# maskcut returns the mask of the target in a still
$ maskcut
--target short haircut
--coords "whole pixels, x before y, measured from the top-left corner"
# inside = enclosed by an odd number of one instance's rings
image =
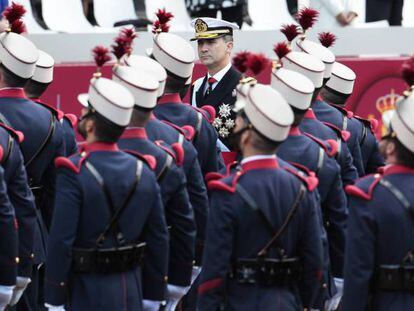
[[[281,142],[276,142],[269,139],[253,128],[253,137],[252,146],[257,150],[264,153],[265,154],[270,154],[275,153],[277,149]]]
[[[277,148],[280,144],[282,142],[276,142],[269,139],[262,134],[256,129],[252,127],[253,140],[252,141],[252,147],[261,152],[264,154],[270,154],[275,153]],[[246,125],[251,124],[247,116],[244,111],[240,111],[239,114],[243,119]]]
[[[133,126],[144,127],[146,127],[145,126],[150,118],[153,109],[148,108],[144,108],[136,106],[134,106],[130,124]]]
[[[299,126],[303,119],[305,115],[307,110],[302,110],[292,106],[291,107],[294,113],[294,121],[292,125],[293,126]]]
[[[32,98],[40,98],[47,89],[50,84],[51,83],[42,83],[29,79],[26,84],[24,88],[27,95]]]
[[[118,141],[123,132],[125,128],[116,124],[115,124],[101,115],[95,112],[86,118],[90,119],[94,122],[95,128],[95,135],[97,140],[101,142],[114,143]]]
[[[225,42],[226,43],[235,41],[234,40],[232,35],[224,35],[223,38]]]
[[[4,83],[6,86],[11,87],[21,87],[23,88],[27,82],[28,79],[19,77],[8,69],[2,64],[0,64],[0,70],[3,77]]]
[[[332,92],[331,90],[325,87],[321,90],[320,94],[322,97],[326,102],[335,104],[340,105],[345,105],[347,100],[349,97],[349,95],[341,94]]]
[[[396,148],[396,151],[397,155],[396,155],[398,163],[405,166],[412,168],[414,168],[414,153],[412,152],[407,148],[399,141],[397,137],[392,137],[391,140],[395,144]]]
[[[168,74],[165,87],[165,93],[181,93],[186,86],[186,84],[185,84],[187,79],[182,79],[171,76],[168,72]]]

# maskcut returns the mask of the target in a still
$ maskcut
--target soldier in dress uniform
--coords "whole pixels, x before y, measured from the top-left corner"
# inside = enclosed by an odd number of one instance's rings
[[[296,43],[300,51],[310,54],[319,59],[324,63],[325,67],[323,78],[323,84],[315,90],[311,106],[313,111],[318,119],[328,126],[334,129],[336,132],[341,133],[352,156],[353,164],[357,170],[359,176],[364,176],[365,172],[362,159],[361,148],[359,143],[357,131],[359,127],[357,123],[350,122],[346,124],[345,129],[343,122],[344,117],[341,112],[328,104],[319,96],[319,92],[321,89],[331,77],[332,73],[332,68],[335,61],[335,55],[326,47],[303,37],[296,41]],[[329,33],[325,34],[325,36],[330,36],[334,40],[335,36]]]
[[[198,162],[197,152],[190,141],[194,135],[194,131],[191,126],[185,126],[182,128],[166,121],[159,121],[152,113],[145,127],[149,139],[154,142],[159,141],[163,141],[171,146],[176,145],[183,148],[184,153],[183,162],[183,167],[187,181],[187,189],[191,204],[193,208],[196,222],[197,232],[195,259],[195,265],[201,266],[202,250],[204,245],[206,225],[208,209],[208,201],[207,192],[200,166]],[[157,78],[159,85],[157,97],[161,97],[164,93],[164,89],[167,76],[165,69],[159,63],[148,57],[131,54],[123,58],[125,65],[133,68],[141,72],[145,72]]]
[[[213,107],[209,106],[205,106],[201,108],[197,108],[187,104],[183,104],[179,95],[181,90],[185,87],[185,83],[192,74],[195,57],[193,47],[184,39],[174,34],[163,32],[156,32],[153,38],[153,46],[149,54],[167,70],[167,77],[164,95],[160,98],[154,111],[154,115],[161,120],[165,120],[179,126],[191,125],[195,131],[193,143],[198,153],[198,157],[203,176],[210,172],[216,172],[223,168],[223,160],[216,145],[218,135],[211,124],[215,117],[215,112]],[[180,46],[179,50],[175,46]]]
[[[155,310],[165,298],[167,278],[168,248],[168,235],[159,187],[151,167],[155,167],[156,163],[155,158],[128,154],[119,150],[116,143],[130,121],[134,103],[133,95],[124,87],[114,81],[96,76],[91,80],[88,94],[82,94],[77,98],[85,106],[78,128],[86,140],[83,152],[68,158],[59,158],[55,161],[58,169],[56,201],[49,241],[49,249],[46,270],[46,306],[51,310],[62,310],[66,307],[75,310]]]
[[[395,112],[391,120],[390,132],[383,138],[387,166],[379,173],[367,176],[357,181],[355,185],[346,188],[349,199],[349,213],[344,274],[345,278],[343,306],[344,310],[412,310],[414,305],[414,260],[414,238],[412,233],[414,229],[414,121],[414,70],[414,57],[410,58],[403,72],[410,87],[397,102]]]
[[[0,224],[2,232],[2,237],[0,241],[0,309],[4,310],[11,301],[16,283],[18,260],[18,234],[15,221],[16,217],[15,212],[7,194],[6,184],[4,178],[4,171],[2,167],[0,167]],[[0,147],[0,155],[2,159],[4,155],[2,147]]]
[[[340,175],[340,169],[334,158],[338,146],[335,141],[326,141],[311,139],[300,131],[299,126],[305,112],[310,106],[314,90],[314,85],[308,78],[301,74],[284,68],[279,64],[272,72],[271,81],[271,86],[278,91],[289,103],[294,113],[295,118],[288,137],[280,146],[277,151],[278,156],[294,165],[298,165],[314,172],[319,180],[318,189],[320,196],[321,206],[325,227],[329,241],[330,263],[327,279],[334,277],[338,289],[342,288],[343,279],[342,275],[345,245],[345,234],[347,215],[347,202]],[[338,304],[342,290],[336,291],[335,285],[329,283],[328,294],[330,298],[334,296]],[[327,310],[336,310],[335,305]]]
[[[368,120],[355,115],[350,111],[345,108],[347,100],[352,94],[356,75],[350,68],[340,63],[335,62],[332,68],[332,76],[321,91],[321,97],[333,107],[342,113],[342,119],[335,118],[333,114],[327,111],[323,112],[314,111],[320,120],[325,119],[329,119],[333,123],[345,130],[349,130],[351,134],[357,137],[361,148],[362,162],[364,168],[365,174],[375,173],[379,167],[384,166],[384,161],[383,157],[379,151],[378,143],[375,134],[378,123],[375,119]],[[356,126],[349,126],[356,124]]]
[[[39,58],[37,62],[33,76],[28,81],[25,86],[26,95],[34,102],[47,109],[54,115],[56,125],[61,127],[62,138],[65,144],[65,155],[69,156],[77,152],[77,144],[75,138],[74,128],[77,122],[77,117],[72,114],[67,114],[47,103],[43,102],[40,98],[53,81],[54,59],[48,54],[42,50],[38,50],[39,54]],[[42,191],[42,205],[41,209],[43,217],[47,227],[50,228],[51,221],[54,203],[54,188],[55,176],[51,176],[56,172],[53,170],[49,170],[45,172],[44,181],[44,191]]]
[[[307,189],[310,185],[279,166],[275,153],[278,146],[287,136],[294,118],[292,110],[280,94],[267,85],[244,83],[237,88],[240,94],[235,106],[238,112],[236,123],[232,136],[234,147],[240,150],[243,157],[240,170],[234,173],[230,172],[223,179],[210,181],[208,187],[212,191],[211,208],[209,216],[206,246],[204,254],[198,305],[198,310],[218,310],[221,304],[223,310],[299,310],[302,306],[313,307],[314,298],[319,289],[322,273],[322,248],[317,208],[314,204],[313,198]],[[307,290],[300,299],[298,291],[298,278],[302,276],[302,284]]]
[[[7,194],[15,214],[16,223],[15,223],[18,234],[18,258],[16,255],[17,269],[17,274],[16,285],[10,305],[14,306],[18,302],[27,286],[30,282],[30,278],[32,273],[34,252],[33,238],[36,225],[36,209],[33,195],[29,188],[26,171],[24,166],[23,157],[19,145],[24,139],[23,134],[15,130],[3,123],[0,123],[0,144],[1,154],[0,161],[2,168],[2,179],[6,183],[7,189]],[[9,242],[13,245],[13,239]]]
[[[195,37],[190,40],[197,40],[198,54],[201,63],[207,67],[208,73],[194,82],[191,88],[191,102],[193,106],[201,107],[205,105],[210,105],[215,108],[216,114],[214,125],[217,131],[219,138],[227,148],[229,148],[228,137],[234,126],[235,114],[232,109],[236,100],[236,91],[235,89],[241,78],[241,73],[234,68],[231,63],[231,54],[233,47],[233,31],[239,28],[237,25],[226,21],[208,17],[196,18],[191,22],[191,26],[195,28]]]
[[[55,183],[44,180],[46,170],[49,176],[53,176],[53,162],[56,157],[64,155],[65,149],[60,126],[56,124],[54,116],[47,109],[36,104],[28,99],[24,91],[24,86],[33,75],[38,57],[38,51],[31,41],[21,35],[11,32],[5,32],[0,35],[0,73],[1,77],[0,88],[0,118],[2,122],[24,134],[24,140],[20,145],[28,177],[29,184],[37,201],[37,226],[34,235],[34,264],[32,274],[32,281],[25,293],[25,298],[20,300],[18,307],[26,310],[37,310],[37,292],[38,276],[39,271],[38,266],[45,261],[46,243],[46,229],[40,211],[41,204],[40,195],[44,186],[53,187]],[[54,187],[50,191],[54,191]]]
[[[309,137],[316,140],[320,139],[325,140],[334,139],[338,144],[338,153],[336,159],[341,168],[341,177],[343,185],[351,184],[358,176],[357,170],[352,163],[352,157],[344,141],[341,136],[342,132],[335,132],[334,129],[330,128],[317,119],[311,107],[309,109],[305,111],[304,117],[299,126],[302,132],[310,134]],[[301,52],[291,51],[280,60],[284,68],[299,72],[309,78],[313,83],[315,87],[315,91],[321,87],[323,83],[324,67],[323,62],[311,55]]]
[[[36,64],[35,72],[34,73],[25,86],[25,92],[30,99],[48,109],[53,113],[62,126],[64,135],[66,155],[69,156],[78,152],[75,136],[75,129],[77,122],[77,117],[73,114],[69,114],[65,113],[60,109],[42,101],[41,98],[44,93],[53,81],[54,63],[53,57],[47,53],[39,49],[39,58]]]
[[[181,297],[175,297],[175,292],[180,292],[182,297],[191,283],[192,269],[194,257],[194,250],[196,234],[196,227],[192,208],[187,191],[185,174],[182,168],[184,149],[177,143],[170,146],[160,141],[153,142],[148,139],[145,127],[156,104],[159,83],[155,78],[146,72],[122,65],[116,65],[113,69],[113,80],[128,88],[134,96],[135,104],[130,124],[123,133],[118,143],[119,147],[127,152],[149,154],[156,159],[157,165],[154,171],[160,186],[167,224],[170,228],[170,244],[167,295],[170,304],[176,304]]]

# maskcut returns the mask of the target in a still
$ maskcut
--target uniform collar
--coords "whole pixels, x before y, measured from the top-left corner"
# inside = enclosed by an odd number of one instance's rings
[[[145,128],[139,127],[126,128],[121,137],[122,138],[129,138],[144,139],[148,139],[147,134]]]
[[[0,89],[0,98],[22,98],[27,99],[27,97],[23,88],[19,88],[8,87]]]
[[[298,126],[293,127],[293,125],[290,129],[289,134],[289,136],[300,136],[301,134],[301,132]]]
[[[231,62],[224,67],[224,68],[219,71],[214,75],[212,76],[208,73],[207,74],[207,79],[210,79],[208,78],[213,77],[217,82],[216,83],[220,82],[221,80],[230,69],[232,65],[231,66]]]
[[[277,160],[276,155],[255,155],[257,156],[252,156],[245,158],[241,161],[241,166],[244,172],[246,172],[250,170],[259,169],[275,169],[279,167],[278,161]]]
[[[166,94],[161,97],[158,101],[157,104],[174,103],[182,103],[179,93],[174,93],[170,94]]]
[[[316,115],[315,115],[313,110],[310,107],[306,112],[304,118],[307,119],[316,119]]]
[[[396,164],[392,164],[394,165],[389,165],[384,168],[384,172],[383,174],[384,176],[388,175],[399,174],[414,174],[414,168],[412,168],[402,165]]]
[[[317,95],[316,100],[319,101],[324,101],[321,95]]]
[[[116,143],[109,143],[99,142],[96,142],[92,143],[87,143],[82,146],[83,150],[81,151],[84,151],[88,153],[96,151],[110,151],[114,152],[115,151],[119,151],[118,147]]]

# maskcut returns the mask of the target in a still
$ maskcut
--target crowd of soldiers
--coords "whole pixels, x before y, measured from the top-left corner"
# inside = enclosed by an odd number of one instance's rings
[[[305,33],[316,22],[317,12],[305,8],[297,15],[300,26],[286,25],[282,30],[288,40],[274,46],[278,60],[273,63],[269,85],[259,84],[256,78],[271,63],[262,55],[242,51],[232,59],[233,35],[238,26],[222,20],[201,17],[192,21],[199,58],[208,73],[191,84],[195,55],[192,44],[167,30],[172,15],[162,9],[157,12],[152,46],[146,56],[133,54],[134,30],[122,29],[110,49],[116,58],[109,79],[102,76],[101,69],[111,58],[107,48],[98,45],[93,51],[97,69],[90,81],[88,93],[77,96],[82,108],[80,119],[39,100],[53,80],[54,59],[21,34],[23,7],[13,4],[4,12],[10,27],[0,35],[0,173],[0,310],[98,310],[321,310],[411,310],[414,306],[414,188],[414,56],[406,61],[402,71],[409,87],[396,104],[379,145],[375,135],[376,121],[361,118],[346,109],[347,100],[352,93],[356,76],[351,69],[338,62],[329,47],[335,39],[331,33],[320,34],[320,43],[309,40]],[[189,90],[191,105],[181,101]],[[85,141],[76,142],[75,128]]]

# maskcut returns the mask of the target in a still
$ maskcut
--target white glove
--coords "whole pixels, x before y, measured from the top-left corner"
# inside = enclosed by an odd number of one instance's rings
[[[29,283],[31,282],[31,279],[26,277],[20,277],[18,276],[16,280],[16,285],[13,291],[12,299],[11,300],[9,304],[12,306],[16,305],[22,296]]]
[[[47,303],[45,303],[45,307],[48,308],[48,311],[65,311],[65,309],[64,305],[57,306],[51,305]]]
[[[190,286],[186,287],[184,287],[168,284],[167,287],[167,300],[166,311],[172,311],[176,310],[176,308],[179,302],[182,298],[188,291],[190,288]]]
[[[341,300],[343,293],[343,284],[344,280],[340,278],[334,278],[335,285],[337,289],[337,293],[330,299],[325,303],[325,310],[328,311],[332,311],[337,309]]]
[[[163,303],[162,301],[144,300],[143,301],[143,310],[146,311],[158,311],[160,308],[161,303]]]
[[[6,286],[0,285],[0,310],[4,310],[8,304],[9,304],[12,297],[13,293],[14,286]]]
[[[168,284],[167,287],[167,298],[168,300],[173,299],[180,299],[186,294],[190,287],[191,286],[185,287],[184,287]]]

